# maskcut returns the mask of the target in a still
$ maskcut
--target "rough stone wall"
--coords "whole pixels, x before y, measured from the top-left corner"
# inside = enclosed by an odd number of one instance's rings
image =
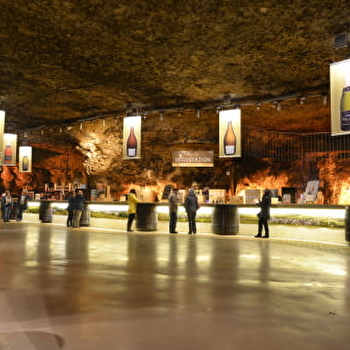
[[[342,189],[346,183],[349,161],[345,158],[340,160],[333,153],[308,154],[304,160],[289,158],[275,159],[265,156],[244,154],[244,149],[252,145],[263,152],[268,148],[273,155],[281,151],[293,153],[289,134],[279,134],[273,139],[281,149],[274,150],[275,144],[271,144],[271,137],[267,137],[267,130],[275,130],[274,118],[285,118],[284,131],[297,132],[305,129],[305,125],[309,124],[311,129],[319,131],[329,130],[329,123],[326,115],[330,109],[319,101],[315,104],[298,105],[293,109],[286,104],[279,112],[272,104],[264,106],[259,110],[251,107],[242,107],[242,120],[244,145],[242,158],[218,159],[218,115],[215,108],[202,110],[198,119],[195,110],[165,111],[162,115],[157,112],[143,114],[142,125],[142,150],[141,159],[131,160],[123,160],[122,153],[123,117],[91,120],[65,126],[50,127],[28,133],[28,138],[32,141],[34,161],[32,174],[18,173],[17,167],[4,167],[1,176],[3,187],[18,193],[25,184],[36,191],[41,191],[45,183],[85,183],[90,188],[110,185],[112,197],[117,199],[132,186],[152,186],[161,192],[165,184],[173,184],[183,188],[196,184],[201,188],[205,187],[230,189],[231,194],[241,194],[248,188],[269,188],[296,187],[299,193],[303,192],[308,180],[320,179],[327,203],[336,203],[342,195]],[[172,152],[178,150],[214,150],[214,168],[173,168],[172,163]],[[300,112],[304,115],[305,124],[299,125],[296,116],[300,117]],[[247,126],[254,125],[253,129]]]

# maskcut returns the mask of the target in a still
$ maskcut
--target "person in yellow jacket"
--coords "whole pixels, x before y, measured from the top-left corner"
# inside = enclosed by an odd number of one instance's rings
[[[131,189],[128,196],[128,206],[129,204],[128,213],[127,232],[133,232],[131,228],[132,228],[132,224],[134,220],[136,213],[137,203],[139,203],[139,200],[136,195],[136,191],[135,189]]]

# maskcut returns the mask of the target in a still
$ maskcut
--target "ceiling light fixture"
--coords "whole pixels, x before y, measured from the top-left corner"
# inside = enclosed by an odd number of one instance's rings
[[[327,103],[327,96],[326,92],[323,96],[323,105],[325,106]]]

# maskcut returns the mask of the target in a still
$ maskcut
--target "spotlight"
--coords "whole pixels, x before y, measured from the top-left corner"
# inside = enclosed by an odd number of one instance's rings
[[[324,94],[323,97],[323,105],[325,106],[327,103],[327,94]]]

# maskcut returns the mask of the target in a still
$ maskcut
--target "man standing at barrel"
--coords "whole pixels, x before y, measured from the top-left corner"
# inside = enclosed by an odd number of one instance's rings
[[[178,206],[178,197],[177,199],[178,189],[173,187],[168,198],[169,206],[169,215],[170,219],[169,224],[169,233],[175,234],[179,232],[176,231],[177,220]]]
[[[184,205],[185,207],[188,219],[189,226],[189,230],[188,234],[196,234],[196,213],[199,207],[198,202],[198,200],[193,188],[190,188],[189,191],[188,195],[186,197]]]
[[[82,190],[78,190],[74,198],[73,203],[73,228],[79,228],[80,226],[80,221],[84,207],[85,199],[83,195],[83,191]]]

